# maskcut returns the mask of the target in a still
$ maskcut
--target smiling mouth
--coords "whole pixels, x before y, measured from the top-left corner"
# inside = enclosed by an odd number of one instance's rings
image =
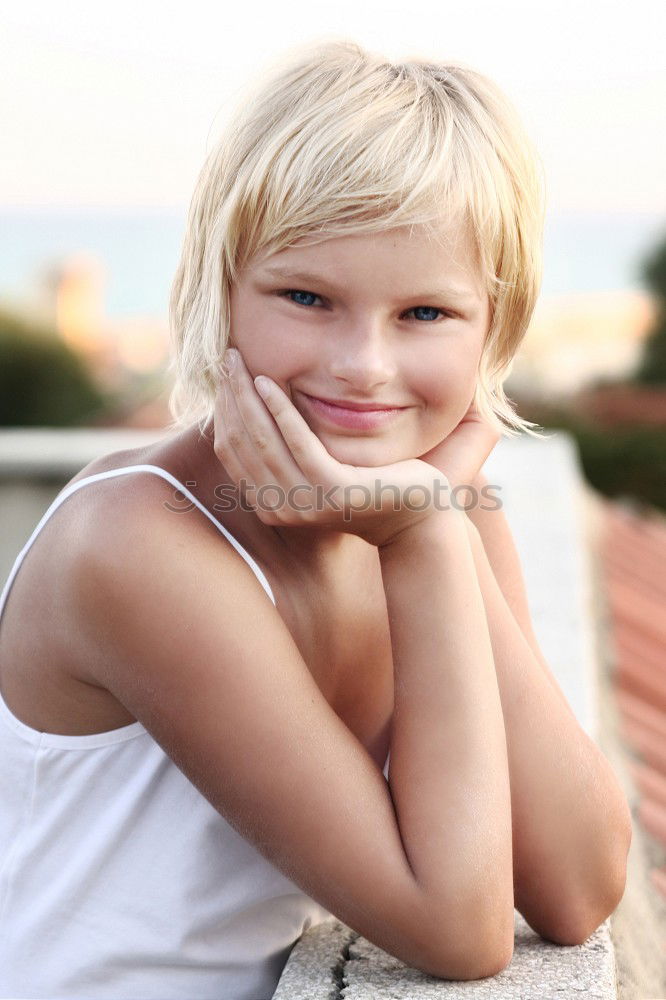
[[[339,400],[333,400],[321,397],[316,397],[303,393],[310,399],[348,411],[363,412],[380,412],[384,410],[396,410],[405,408],[405,407],[391,404],[369,403],[359,403],[351,401]]]
[[[384,425],[392,421],[409,407],[370,409],[354,409],[341,406],[301,392],[309,411],[316,416],[336,425],[357,430],[371,430]]]

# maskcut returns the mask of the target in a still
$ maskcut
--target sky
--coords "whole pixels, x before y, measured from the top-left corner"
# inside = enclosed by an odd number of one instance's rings
[[[260,4],[118,0],[105,4],[79,0],[0,2],[0,208],[176,208],[188,205],[202,163],[222,129],[230,103],[255,72],[300,42],[348,37],[393,59],[417,55],[463,63],[494,78],[515,104],[543,159],[546,175],[548,213],[646,213],[666,220],[666,0],[530,0],[475,0],[412,2],[389,0],[297,0]]]

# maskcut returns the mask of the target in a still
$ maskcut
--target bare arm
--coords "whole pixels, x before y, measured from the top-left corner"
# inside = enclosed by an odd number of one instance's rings
[[[465,913],[464,926],[475,928],[476,941],[487,940],[510,958],[514,935],[510,792],[504,724],[487,622],[462,513],[448,510],[405,532],[397,541],[379,550],[389,617],[394,662],[395,692],[389,779],[403,842],[415,877],[426,892]]]
[[[506,602],[543,672],[548,679],[563,707],[573,716],[572,710],[547,663],[539,646],[532,624],[525,584],[518,554],[508,521],[502,509],[483,509],[489,504],[481,498],[479,504],[470,508],[466,515],[477,530],[489,563]],[[489,485],[485,473],[479,473],[472,482],[480,495],[483,487]]]
[[[515,905],[533,927],[545,937],[563,944],[577,944],[585,940],[618,905],[624,890],[627,852],[631,838],[631,817],[621,788],[600,748],[584,733],[542,655],[531,625],[519,559],[502,510],[470,512],[469,535],[489,625],[507,735],[512,804]]]

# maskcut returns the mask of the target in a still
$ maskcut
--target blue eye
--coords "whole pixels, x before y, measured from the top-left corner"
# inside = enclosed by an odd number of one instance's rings
[[[321,302],[321,297],[313,293],[304,290],[289,289],[278,292],[279,296],[287,298],[295,304],[307,307],[314,305],[312,300],[319,299]],[[436,322],[440,317],[433,315],[438,313],[444,318],[454,318],[453,314],[445,312],[437,307],[427,306],[418,306],[406,311],[405,315],[412,313],[425,313],[429,315],[419,317],[419,322]],[[291,297],[296,296],[300,297],[300,301]],[[303,301],[304,298],[311,301]]]
[[[300,296],[312,299],[320,298],[313,293],[302,290],[287,290],[278,294],[286,297],[289,296]],[[312,305],[311,301],[308,303],[301,301],[296,301],[293,299],[289,300],[292,301],[299,305]]]
[[[408,311],[414,313],[421,312],[440,313],[443,311],[436,307],[426,306],[415,307]],[[430,316],[430,322],[437,317]]]

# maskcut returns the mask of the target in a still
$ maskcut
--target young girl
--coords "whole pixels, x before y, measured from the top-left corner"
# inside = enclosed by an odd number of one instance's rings
[[[514,112],[493,83],[473,70],[412,60],[394,64],[349,41],[306,47],[272,69],[244,102],[205,165],[195,193],[171,301],[174,347],[173,434],[150,447],[112,454],[90,464],[60,492],[16,560],[0,602],[1,895],[0,992],[3,997],[253,1000],[271,997],[293,944],[308,927],[334,916],[407,964],[444,979],[475,979],[500,972],[513,956],[514,904],[539,934],[564,944],[580,943],[611,913],[622,895],[630,826],[626,802],[606,760],[577,724],[535,641],[514,546],[497,502],[484,503],[482,465],[502,434],[528,429],[501,390],[538,296],[543,205],[537,158]]]

